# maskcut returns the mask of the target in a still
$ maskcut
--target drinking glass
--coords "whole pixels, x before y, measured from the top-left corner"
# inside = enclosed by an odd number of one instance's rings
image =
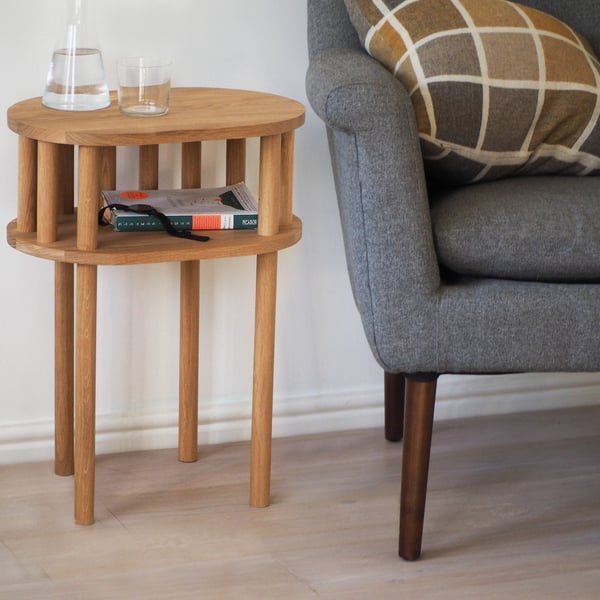
[[[168,59],[149,57],[133,57],[120,59],[118,63],[118,106],[124,115],[145,117],[165,115],[169,109],[171,70],[172,63]]]

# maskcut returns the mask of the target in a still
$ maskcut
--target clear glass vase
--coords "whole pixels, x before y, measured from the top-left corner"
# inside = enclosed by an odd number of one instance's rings
[[[88,5],[90,0],[66,0],[66,27],[53,53],[48,72],[47,81],[42,101],[45,106],[55,109],[69,111],[84,111],[101,109],[111,104],[101,53],[94,37],[89,17]]]

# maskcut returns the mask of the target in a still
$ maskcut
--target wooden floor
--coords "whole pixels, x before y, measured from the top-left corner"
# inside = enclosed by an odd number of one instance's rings
[[[50,463],[0,467],[0,596],[1,600],[212,599],[306,599],[375,600],[388,598],[486,600],[503,599],[593,599],[600,598],[600,407],[437,423],[434,436],[423,557],[418,563],[405,563],[396,557],[400,445],[384,442],[382,432],[375,430],[274,440],[273,505],[266,510],[247,507],[248,444],[202,448],[202,459],[196,464],[178,464],[175,451],[155,451],[98,457],[97,466],[97,523],[92,527],[78,527],[72,522],[72,479],[53,476]]]

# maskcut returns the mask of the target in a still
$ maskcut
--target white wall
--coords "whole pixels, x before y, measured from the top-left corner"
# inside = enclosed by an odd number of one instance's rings
[[[295,198],[297,214],[305,221],[302,243],[280,254],[275,389],[275,435],[280,435],[377,425],[382,423],[381,395],[383,378],[366,345],[348,285],[324,130],[307,106],[307,124],[297,133]],[[305,34],[306,6],[302,0],[104,0],[97,2],[97,26],[110,86],[114,89],[116,58],[149,53],[172,57],[175,66],[173,84],[249,88],[282,94],[305,102],[304,79],[307,64]],[[98,356],[98,452],[176,445],[178,328],[178,265],[141,266],[99,269]],[[16,253],[4,242],[0,244],[1,309],[0,314],[0,463],[52,457],[53,375],[53,264]],[[252,359],[254,262],[251,258],[202,263],[200,405],[202,444],[248,438]],[[545,406],[598,402],[600,378],[590,375],[582,377],[566,376],[491,378],[441,378],[437,415],[441,418]],[[57,30],[55,0],[22,0],[4,5],[0,22],[2,86],[0,90],[0,113],[19,100],[41,94]],[[17,137],[6,126],[0,127],[2,197],[0,223],[6,223],[15,217]],[[177,148],[167,147],[161,174],[163,187],[176,183]],[[124,168],[119,169],[120,185],[135,185],[133,159],[124,151]],[[215,147],[212,162],[222,165]],[[210,163],[205,172],[205,183],[210,183]]]

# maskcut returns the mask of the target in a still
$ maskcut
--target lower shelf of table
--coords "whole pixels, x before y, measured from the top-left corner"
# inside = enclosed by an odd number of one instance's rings
[[[76,245],[76,235],[77,225],[75,215],[60,218],[57,241],[47,244],[38,242],[36,233],[24,233],[17,230],[16,220],[9,223],[7,227],[7,241],[15,249],[30,255],[58,262],[98,265],[125,265],[173,262],[265,254],[292,246],[300,240],[302,233],[302,224],[299,218],[294,216],[291,225],[281,227],[279,233],[269,236],[263,236],[252,230],[215,231],[205,232],[212,238],[207,242],[201,242],[175,238],[162,231],[150,232],[116,232],[107,227],[98,229],[98,248],[90,251],[79,250]]]

